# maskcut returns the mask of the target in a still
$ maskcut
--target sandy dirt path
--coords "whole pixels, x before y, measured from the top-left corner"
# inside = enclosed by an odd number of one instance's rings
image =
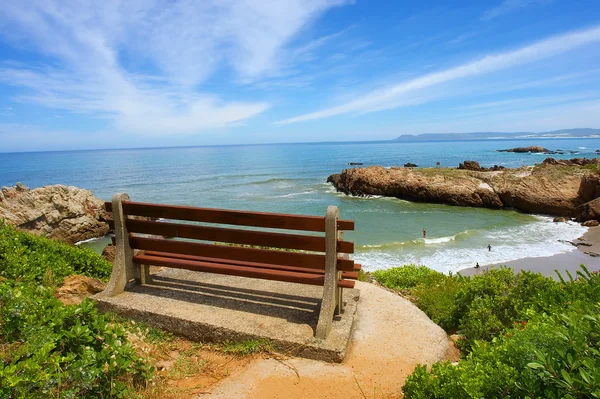
[[[274,398],[290,399],[299,398],[392,398],[401,397],[401,387],[405,379],[419,362],[429,364],[445,359],[450,351],[446,333],[410,302],[392,293],[371,284],[358,282],[357,286],[361,291],[357,317],[350,350],[344,362],[340,364],[331,364],[299,358],[291,358],[283,360],[269,359],[259,360],[240,373],[224,380],[208,393],[200,395],[198,399],[211,398],[269,399]]]

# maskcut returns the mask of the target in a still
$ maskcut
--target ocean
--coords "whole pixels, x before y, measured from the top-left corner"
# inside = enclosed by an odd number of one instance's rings
[[[54,184],[71,185],[91,190],[99,198],[109,201],[115,192],[127,192],[134,201],[139,201],[221,208],[316,215],[323,216],[328,205],[339,205],[342,218],[356,220],[356,231],[346,233],[345,238],[355,242],[356,253],[354,258],[369,271],[411,263],[422,264],[443,272],[454,272],[467,267],[504,262],[521,258],[548,256],[573,250],[574,246],[558,241],[576,239],[587,230],[576,223],[553,223],[550,217],[524,214],[510,210],[494,210],[416,203],[390,198],[357,198],[338,193],[325,181],[328,176],[349,167],[348,162],[361,162],[365,165],[400,166],[409,161],[423,167],[446,166],[456,167],[463,160],[477,160],[483,166],[502,165],[506,167],[517,167],[541,162],[547,156],[540,154],[499,153],[495,150],[520,146],[541,145],[552,150],[559,149],[577,151],[576,155],[555,155],[556,158],[593,157],[600,144],[598,139],[536,139],[532,140],[495,140],[428,142],[374,142],[254,145],[23,153],[0,153],[0,186],[11,186],[19,181],[32,188]],[[82,244],[100,251],[107,239]],[[422,238],[422,228],[427,228],[427,239]]]

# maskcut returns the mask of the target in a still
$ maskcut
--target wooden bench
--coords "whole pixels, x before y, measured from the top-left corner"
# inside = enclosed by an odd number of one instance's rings
[[[115,194],[112,201],[105,203],[105,209],[113,214],[113,220],[109,223],[114,227],[116,251],[111,279],[103,295],[113,296],[123,292],[127,283],[134,281],[139,284],[151,283],[150,265],[192,270],[196,271],[323,286],[323,297],[316,332],[316,338],[325,339],[330,331],[333,317],[343,311],[342,288],[354,288],[360,266],[347,256],[355,251],[353,243],[340,239],[343,231],[354,230],[354,221],[339,220],[339,209],[334,206],[328,207],[325,217],[214,209],[132,202],[127,194]],[[213,225],[228,225],[258,228],[263,230],[219,227]],[[286,232],[290,230],[317,233],[312,235]]]

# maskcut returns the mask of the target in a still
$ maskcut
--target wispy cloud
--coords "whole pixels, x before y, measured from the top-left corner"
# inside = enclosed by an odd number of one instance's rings
[[[553,2],[553,0],[505,0],[497,6],[487,10],[481,15],[481,20],[485,21],[493,19],[510,13],[522,8],[535,4],[547,5]]]
[[[233,80],[254,81],[278,68],[281,50],[300,32],[329,8],[345,4],[346,0],[290,0],[285,2],[194,0],[171,2],[155,0],[65,2],[56,0],[33,0],[26,2],[7,2],[0,13],[0,28],[3,35],[17,44],[35,48],[46,57],[42,63],[24,65],[12,62],[0,64],[0,82],[23,89],[18,99],[75,112],[85,112],[110,118],[121,129],[157,134],[186,133],[235,124],[264,112],[271,105],[264,101],[228,101],[201,88],[216,73],[231,71]]]
[[[445,70],[429,74],[413,79],[399,82],[390,86],[372,91],[358,94],[357,99],[328,108],[278,121],[277,124],[287,124],[324,118],[350,113],[367,113],[402,106],[411,97],[418,97],[424,95],[423,91],[446,83],[487,74],[527,64],[561,54],[571,50],[595,43],[600,42],[600,25],[589,29],[568,33],[552,37],[515,50],[494,54]]]

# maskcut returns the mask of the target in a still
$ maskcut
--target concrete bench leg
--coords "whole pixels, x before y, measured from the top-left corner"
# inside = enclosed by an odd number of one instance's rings
[[[330,331],[334,315],[337,309],[341,309],[341,290],[337,284],[340,272],[337,271],[337,221],[339,218],[339,209],[334,206],[328,206],[325,221],[326,247],[326,266],[325,271],[323,296],[316,332],[316,338],[321,339],[326,339]]]
[[[150,273],[150,266],[148,265],[140,265],[141,271],[141,283],[144,284],[148,284],[152,283],[152,277]]]
[[[100,295],[105,296],[114,296],[123,292],[127,283],[136,277],[136,268],[133,262],[133,251],[129,244],[129,234],[125,225],[126,217],[124,214],[122,202],[130,199],[128,195],[124,193],[118,193],[113,196],[112,203],[112,211],[115,228],[115,258],[113,264],[113,268],[110,280],[106,288]]]

